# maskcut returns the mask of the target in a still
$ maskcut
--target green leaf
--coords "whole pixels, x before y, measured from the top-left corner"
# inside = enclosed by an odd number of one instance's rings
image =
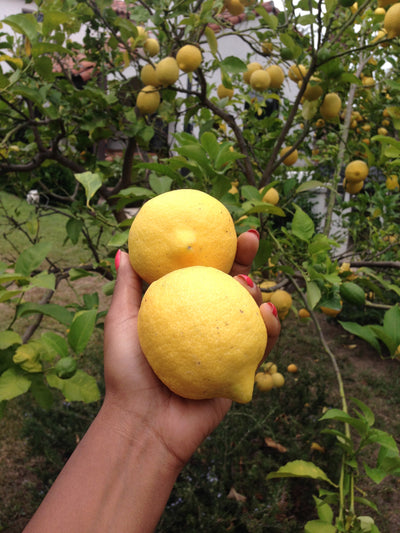
[[[20,335],[19,334],[15,332],[10,330],[5,330],[7,331],[1,331],[0,334],[0,350],[4,350],[14,345],[15,344],[22,344],[22,340]]]
[[[41,273],[31,278],[31,286],[43,288],[51,290],[55,290],[55,287],[56,279],[54,274],[49,274],[45,272],[41,272]]]
[[[321,520],[311,520],[306,523],[304,527],[304,533],[336,533],[337,531],[336,527],[329,523],[327,523]]]
[[[314,309],[316,305],[317,305],[321,298],[321,291],[317,283],[313,281],[306,283],[306,294],[307,302],[308,306],[312,309]]]
[[[303,183],[297,187],[296,191],[296,195],[297,194],[308,191],[312,189],[322,187],[327,188],[326,184],[320,181],[316,180],[311,180]]]
[[[23,394],[28,391],[31,385],[31,381],[27,375],[16,368],[8,368],[0,377],[0,401],[13,399],[18,396]]]
[[[278,18],[275,16],[270,14],[263,5],[259,5],[253,10],[261,16],[266,25],[270,28],[274,30],[276,30],[278,26]]]
[[[79,219],[73,218],[69,218],[67,222],[66,223],[66,230],[68,237],[74,245],[77,244],[83,227],[83,221]]]
[[[84,277],[92,276],[92,273],[91,273],[85,269],[81,268],[71,268],[69,271],[69,277],[71,281],[76,281],[74,280],[80,279]]]
[[[38,40],[37,39],[39,34],[38,27],[38,23],[35,16],[30,13],[28,14],[17,14],[11,15],[5,18],[2,22],[7,24],[15,31],[23,34],[27,36],[32,43]]]
[[[59,335],[53,332],[49,331],[42,334],[40,340],[46,347],[46,349],[51,356],[55,357],[57,356],[64,357],[68,356],[68,347],[67,343],[65,339]]]
[[[395,355],[394,354],[398,346],[398,343],[396,343],[392,336],[387,334],[382,326],[376,325],[370,325],[368,326],[371,331],[379,340],[385,344],[389,351],[391,355]]]
[[[162,194],[166,192],[170,191],[173,180],[171,177],[159,177],[152,175],[149,179],[149,183],[152,190],[158,195]]]
[[[386,334],[392,338],[397,346],[400,345],[400,309],[399,305],[395,305],[385,312],[383,323],[383,328]]]
[[[316,506],[319,519],[324,523],[326,523],[331,524],[333,520],[334,516],[333,510],[332,509],[328,503],[327,503],[323,500],[315,496],[313,496]]]
[[[115,247],[119,248],[125,245],[128,239],[129,234],[129,230],[125,230],[127,231],[117,233],[111,237],[112,238],[108,241],[107,246]]]
[[[247,70],[247,68],[246,64],[242,60],[235,56],[228,56],[221,61],[220,66],[222,68],[227,72],[238,74]]]
[[[262,200],[261,195],[257,188],[253,186],[249,185],[245,185],[241,187],[241,194],[246,200],[253,201],[260,201]]]
[[[17,318],[34,314],[42,314],[53,318],[63,324],[67,326],[71,324],[73,317],[73,313],[68,310],[62,306],[57,304],[39,304],[32,302],[25,302],[27,303],[20,304],[17,308]]]
[[[218,42],[214,31],[208,26],[206,26],[205,30],[205,34],[210,50],[213,55],[216,55],[218,51]]]
[[[330,480],[324,471],[311,462],[300,460],[295,460],[279,468],[279,470],[275,472],[272,472],[267,475],[267,479],[278,478],[288,478],[292,477],[299,478],[306,478],[317,479],[321,481],[325,481],[332,485],[332,486],[337,487],[337,485]]]
[[[81,354],[89,341],[94,329],[98,312],[93,308],[92,310],[82,311],[77,312],[74,317],[68,335],[68,342],[76,354]]]
[[[362,414],[362,415],[365,419],[370,427],[374,426],[375,421],[375,417],[372,411],[365,403],[360,400],[356,398],[351,398],[352,403],[353,403],[361,410]]]
[[[344,329],[350,333],[355,335],[361,338],[370,344],[379,353],[381,353],[381,347],[375,335],[371,330],[369,326],[363,326],[357,323],[353,322],[346,322],[338,321]]]
[[[341,410],[337,409],[331,408],[322,415],[319,421],[328,420],[335,420],[349,425],[355,428],[360,434],[360,435],[364,436],[368,430],[368,425],[363,420],[357,419],[353,417]]]
[[[44,42],[38,42],[32,45],[32,56],[35,58],[39,57],[45,54],[58,54],[62,56],[68,55],[69,51],[68,49],[54,43]]]
[[[75,374],[69,379],[62,379],[57,376],[55,370],[51,370],[46,374],[46,378],[50,386],[59,389],[63,394],[67,401],[81,401],[87,403],[98,401],[100,398],[100,392],[95,379],[82,370],[77,370]]]
[[[31,272],[39,267],[45,259],[47,255],[52,247],[52,244],[49,242],[40,242],[26,249],[21,253],[16,262],[15,269],[16,273],[19,273],[28,276]]]
[[[88,171],[83,173],[75,174],[75,178],[76,178],[78,182],[82,184],[85,190],[86,196],[86,203],[87,207],[90,207],[90,201],[101,186],[102,184],[102,180],[100,174],[94,173]]]
[[[307,242],[311,239],[314,234],[315,229],[314,224],[312,220],[299,206],[295,205],[296,210],[292,222],[292,233],[297,237],[302,240]]]

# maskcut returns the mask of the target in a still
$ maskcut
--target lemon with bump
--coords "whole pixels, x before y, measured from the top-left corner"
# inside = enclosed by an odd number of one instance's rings
[[[159,379],[173,392],[185,398],[197,400],[221,397],[228,398],[240,403],[248,403],[252,398],[256,371],[264,355],[267,342],[267,331],[258,306],[248,291],[231,276],[215,268],[202,266],[193,266],[172,271],[151,284],[144,295],[138,315],[138,330],[140,344],[148,362]]]

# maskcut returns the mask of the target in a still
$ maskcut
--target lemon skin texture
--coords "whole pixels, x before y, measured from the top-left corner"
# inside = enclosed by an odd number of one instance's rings
[[[230,272],[236,254],[237,238],[235,227],[230,213],[220,201],[201,191],[189,189],[179,189],[156,196],[144,204],[131,225],[128,240],[129,255],[132,267],[146,282],[151,283],[171,271],[182,268],[196,265],[211,266],[227,273]]]
[[[197,400],[221,397],[228,398],[240,403],[247,403],[252,399],[256,369],[264,356],[267,340],[267,331],[258,306],[247,290],[231,276],[212,267],[194,266],[171,272],[151,284],[144,295],[138,315],[138,330],[141,347],[148,362],[157,376],[171,391],[185,398]]]

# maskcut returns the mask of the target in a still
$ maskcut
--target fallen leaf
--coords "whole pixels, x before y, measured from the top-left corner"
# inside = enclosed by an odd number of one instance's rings
[[[280,444],[276,442],[271,438],[267,437],[265,437],[264,440],[265,444],[269,447],[275,449],[281,453],[285,453],[287,452],[287,448]]]
[[[321,452],[321,453],[325,453],[325,448],[316,442],[312,442],[311,447],[310,445],[311,450],[315,450]]]
[[[244,502],[247,500],[246,496],[243,495],[237,492],[234,487],[232,487],[229,492],[227,496],[228,499],[232,499],[239,502]]]

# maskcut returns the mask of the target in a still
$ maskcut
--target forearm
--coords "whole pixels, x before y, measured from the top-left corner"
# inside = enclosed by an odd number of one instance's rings
[[[36,513],[23,533],[64,533],[113,532],[146,533],[154,530],[162,513],[181,466],[170,454],[162,442],[139,421],[133,429],[129,415],[120,412],[106,403],[103,407],[52,487]]]

